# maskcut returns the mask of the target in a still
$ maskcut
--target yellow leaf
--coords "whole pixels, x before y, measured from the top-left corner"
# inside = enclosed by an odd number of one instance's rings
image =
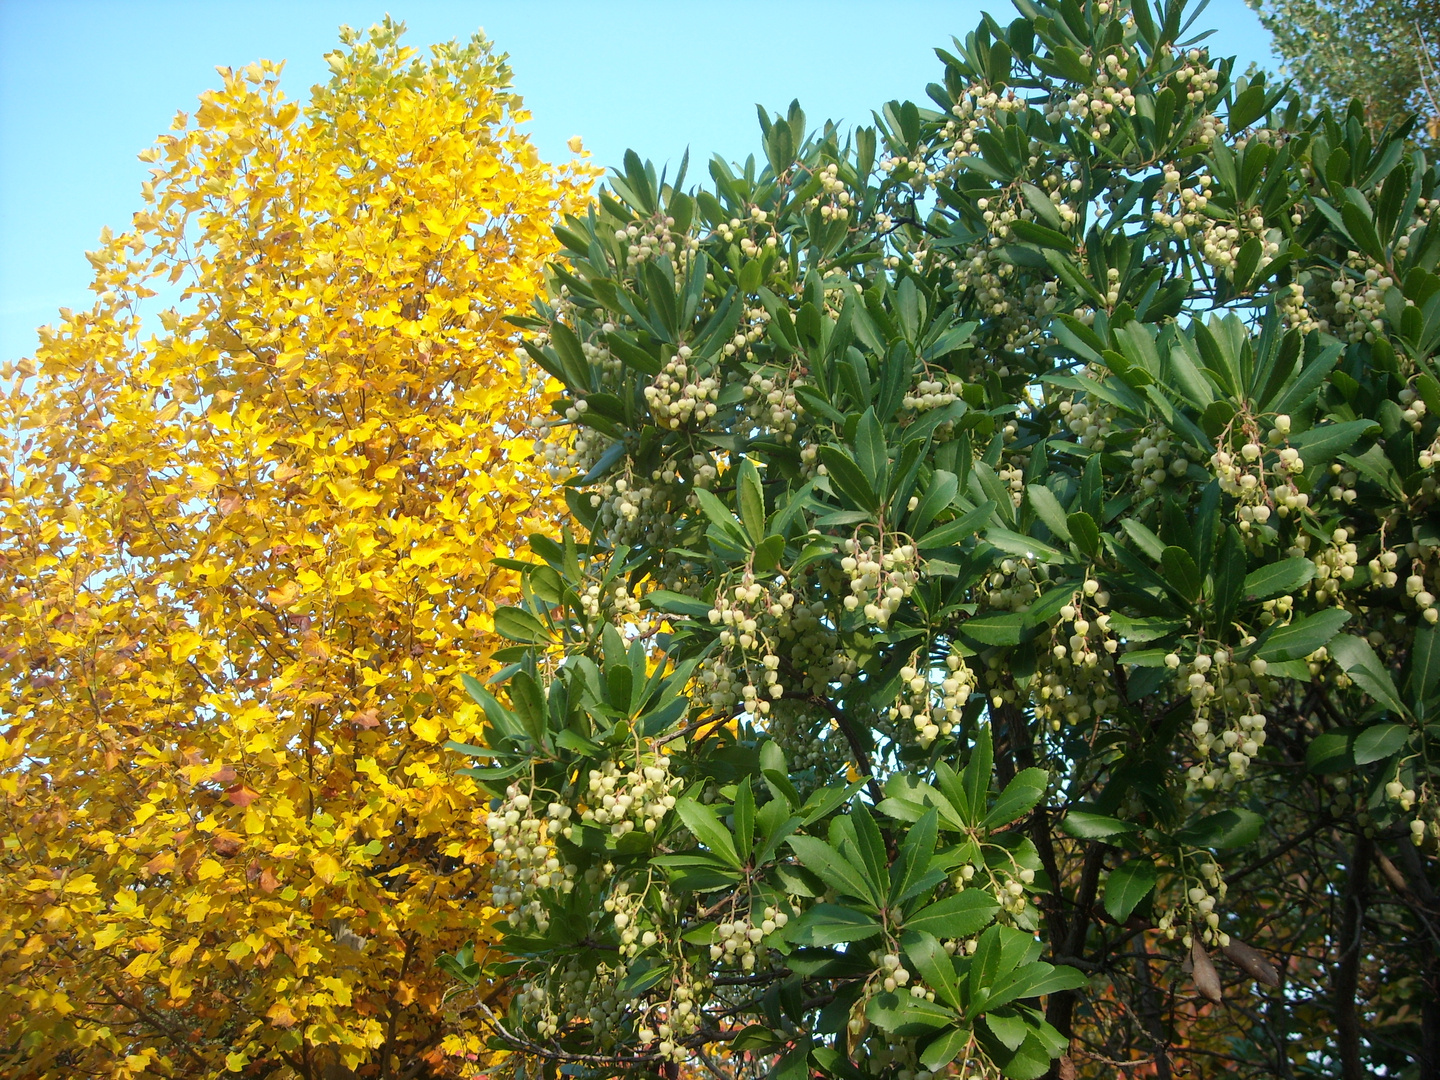
[[[321,853],[312,860],[311,867],[316,877],[327,884],[333,882],[341,867],[335,857],[327,853]]]

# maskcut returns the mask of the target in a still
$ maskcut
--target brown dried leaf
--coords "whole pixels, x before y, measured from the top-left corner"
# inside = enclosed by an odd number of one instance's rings
[[[1222,952],[1235,964],[1259,982],[1272,987],[1280,986],[1280,974],[1264,955],[1239,939],[1232,937],[1229,943],[1222,947]]]
[[[1193,969],[1193,980],[1199,994],[1217,1005],[1222,1001],[1221,983],[1217,972],[1208,954],[1197,937],[1193,943],[1191,954]]]

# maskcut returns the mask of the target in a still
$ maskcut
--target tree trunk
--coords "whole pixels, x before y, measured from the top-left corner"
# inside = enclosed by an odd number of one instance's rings
[[[1373,845],[1370,839],[1362,835],[1357,840],[1342,901],[1339,938],[1341,953],[1334,972],[1333,993],[1336,1039],[1343,1080],[1366,1080],[1368,1075],[1361,1056],[1359,1011],[1356,1000],[1363,949],[1362,944],[1368,877],[1373,855]]]

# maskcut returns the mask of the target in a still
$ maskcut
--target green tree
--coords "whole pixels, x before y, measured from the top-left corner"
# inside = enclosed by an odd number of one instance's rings
[[[1440,7],[1432,0],[1361,0],[1349,4],[1333,0],[1247,0],[1272,36],[1274,50],[1283,60],[1283,73],[1314,99],[1342,108],[1353,96],[1366,99],[1368,119],[1375,125],[1398,124],[1413,112],[1421,118],[1420,133],[1432,143],[1440,139],[1440,68]]]
[[[762,112],[763,159],[711,164],[708,184],[688,190],[629,154],[592,211],[557,230],[566,251],[528,348],[566,388],[545,453],[569,482],[571,508],[589,538],[534,536],[524,605],[495,619],[514,644],[490,687],[472,686],[489,722],[474,775],[487,785],[514,998],[494,1028],[538,1076],[568,1063],[612,1076],[668,1071],[725,1047],[730,1064],[780,1077],[1115,1076],[1117,1061],[1160,1075],[1334,1076],[1435,1072],[1435,710],[1440,698],[1440,517],[1434,509],[1440,426],[1437,170],[1393,134],[1377,139],[1360,109],[1318,116],[1186,39],[1184,3],[1022,3],[1008,27],[988,18],[942,59],[930,107],[894,101],[853,134]],[[467,981],[483,969],[462,955],[447,965]]]

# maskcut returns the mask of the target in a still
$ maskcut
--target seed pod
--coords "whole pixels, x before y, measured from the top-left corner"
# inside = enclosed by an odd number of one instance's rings
[[[1277,969],[1259,952],[1241,940],[1231,937],[1229,944],[1222,947],[1222,951],[1231,961],[1259,982],[1272,987],[1280,986],[1280,978]]]
[[[1200,941],[1197,937],[1192,944],[1191,958],[1193,969],[1193,980],[1198,992],[1212,1003],[1219,1004],[1222,999],[1221,983],[1218,974]]]

